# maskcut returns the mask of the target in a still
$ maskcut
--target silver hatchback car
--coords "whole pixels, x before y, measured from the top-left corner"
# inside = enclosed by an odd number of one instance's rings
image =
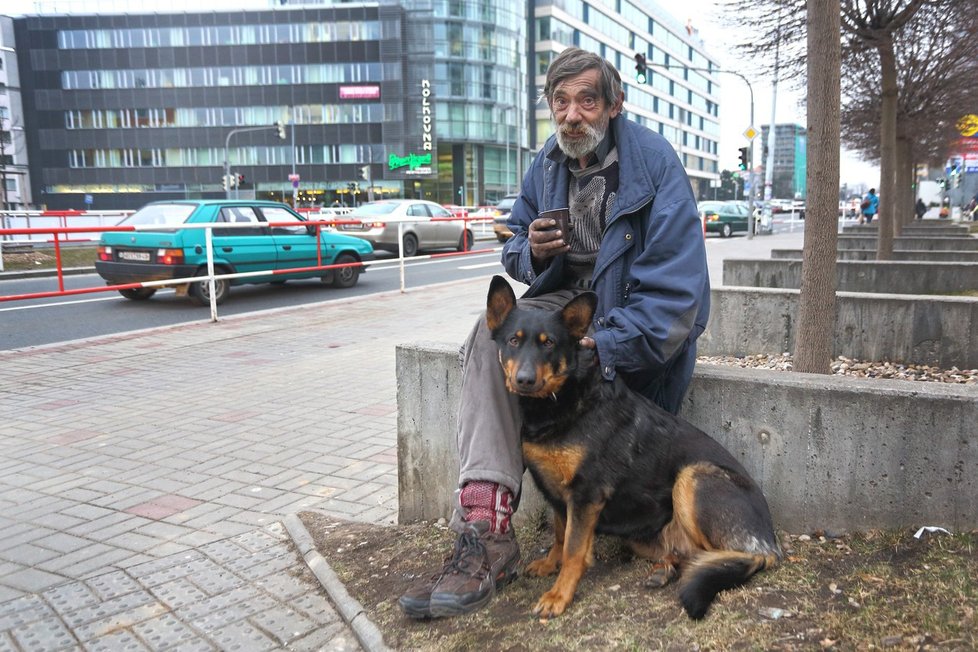
[[[344,216],[343,220],[357,220],[355,224],[341,224],[338,230],[368,240],[375,248],[398,253],[398,224],[403,222],[403,256],[412,257],[422,250],[449,248],[464,251],[472,248],[474,235],[467,223],[460,219],[452,220],[453,215],[449,210],[431,201],[404,199],[390,199],[365,203]]]

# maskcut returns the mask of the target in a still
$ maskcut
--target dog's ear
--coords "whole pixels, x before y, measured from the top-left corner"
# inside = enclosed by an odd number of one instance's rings
[[[579,339],[585,336],[591,324],[597,303],[597,295],[592,292],[586,292],[579,295],[566,304],[561,314],[564,323],[573,338]]]
[[[515,294],[509,283],[501,276],[495,275],[491,282],[487,300],[486,320],[489,330],[493,332],[500,327],[515,306],[516,300]]]

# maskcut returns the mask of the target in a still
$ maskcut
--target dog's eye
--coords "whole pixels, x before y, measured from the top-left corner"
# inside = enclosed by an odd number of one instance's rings
[[[515,347],[519,345],[520,341],[518,337],[514,336],[513,336],[509,338],[508,343],[511,346]]]
[[[544,348],[548,349],[552,349],[555,345],[555,341],[551,338],[547,337],[549,338],[544,339],[543,344]]]

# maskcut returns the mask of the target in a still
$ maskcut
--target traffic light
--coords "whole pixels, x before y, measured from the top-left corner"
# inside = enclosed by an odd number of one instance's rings
[[[235,180],[235,186],[238,187],[242,187],[245,181],[245,176],[242,174],[238,174]]]
[[[230,175],[223,175],[222,178],[222,187],[225,192],[229,190],[229,185]]]
[[[646,55],[637,52],[634,56],[635,61],[636,81],[643,84],[647,82],[647,64]]]
[[[359,178],[365,181],[370,181],[370,165],[366,165],[359,168]]]
[[[274,126],[275,126],[277,130],[277,135],[279,139],[286,140],[285,124],[281,121],[277,121]]]
[[[738,166],[740,170],[744,171],[748,169],[748,147],[739,148],[739,162]]]

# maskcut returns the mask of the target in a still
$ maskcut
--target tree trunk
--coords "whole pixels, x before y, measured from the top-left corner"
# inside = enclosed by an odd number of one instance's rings
[[[890,260],[892,256],[896,209],[898,203],[896,177],[896,124],[898,97],[898,85],[896,61],[892,37],[888,36],[877,45],[881,66],[881,122],[880,131],[881,173],[879,193],[879,230],[877,260]]]
[[[808,94],[808,146],[807,187],[808,193],[802,274],[793,368],[797,371],[827,374],[831,372],[832,347],[836,316],[835,304],[840,153],[840,79],[841,37],[840,0],[807,0]]]
[[[914,205],[915,201],[914,192],[914,164],[912,158],[912,143],[907,137],[900,135],[897,139],[897,164],[896,173],[898,206],[896,212],[898,220],[894,235],[898,235],[902,232],[902,228],[914,220],[915,213]]]

